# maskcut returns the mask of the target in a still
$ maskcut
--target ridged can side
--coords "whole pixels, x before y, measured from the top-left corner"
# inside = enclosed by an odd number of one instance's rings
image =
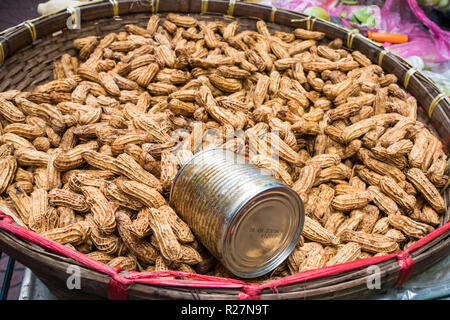
[[[269,175],[262,173],[260,169],[244,161],[244,159],[227,149],[215,148],[198,153],[180,169],[173,183],[170,195],[170,202],[205,247],[235,275],[245,278],[252,278],[268,273],[281,263],[292,251],[298,241],[304,223],[304,210],[300,197],[289,187],[279,182]]]

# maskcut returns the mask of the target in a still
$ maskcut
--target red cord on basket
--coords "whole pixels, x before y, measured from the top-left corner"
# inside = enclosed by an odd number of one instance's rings
[[[397,255],[398,263],[401,269],[399,275],[398,279],[395,285],[396,288],[401,286],[401,285],[407,281],[412,271],[414,264],[414,262],[407,251],[404,251]]]
[[[137,273],[131,272],[125,275],[120,275],[118,270],[95,260],[83,254],[42,236],[23,227],[13,224],[14,220],[9,216],[0,211],[0,228],[62,255],[73,259],[93,269],[111,276],[108,288],[108,297],[112,299],[128,299],[128,286],[133,283],[139,283],[152,285],[209,288],[240,289],[237,299],[258,299],[263,289],[272,289],[276,291],[277,287],[332,275],[365,267],[385,261],[396,257],[401,269],[397,284],[400,285],[406,281],[411,273],[414,262],[408,254],[411,252],[450,230],[450,221],[418,241],[408,248],[400,253],[358,260],[338,265],[303,272],[262,284],[248,284],[239,280],[231,279],[174,271],[165,271],[145,273]],[[189,278],[195,280],[157,279],[159,277],[172,277],[170,276]]]

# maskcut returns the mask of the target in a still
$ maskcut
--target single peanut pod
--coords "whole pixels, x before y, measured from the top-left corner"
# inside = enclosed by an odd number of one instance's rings
[[[117,158],[115,162],[116,167],[119,172],[126,177],[135,181],[141,181],[145,184],[151,187],[156,189],[158,191],[162,191],[162,185],[160,181],[154,176],[150,173],[146,171],[130,156],[122,152]]]
[[[406,235],[414,238],[419,239],[423,237],[434,230],[434,228],[426,224],[417,222],[410,218],[406,216],[402,215],[391,215],[388,219],[390,225],[406,234]]]
[[[96,177],[97,176],[87,173],[73,173],[75,174],[71,174],[68,183],[69,188],[73,190],[73,191],[80,192],[82,186],[91,186],[100,188],[104,180]]]
[[[443,199],[436,187],[432,184],[421,170],[417,168],[410,168],[407,173],[407,178],[414,186],[424,197],[434,210],[439,213],[444,213],[446,209],[445,208],[445,204]]]
[[[159,249],[161,253],[167,260],[172,261],[178,261],[182,256],[181,246],[175,236],[168,222],[166,217],[163,213],[156,209],[152,208],[149,212],[150,212],[150,225],[157,241]]]
[[[198,21],[194,18],[189,16],[176,14],[172,13],[167,14],[167,19],[178,26],[178,27],[182,27],[186,28],[195,27],[198,25]]]
[[[6,191],[7,188],[14,178],[16,174],[17,167],[17,163],[16,159],[12,156],[7,156],[7,157],[0,159],[0,194],[1,194]]]
[[[319,167],[315,165],[305,165],[300,171],[299,177],[297,181],[293,184],[292,189],[298,193],[302,198],[302,200],[306,201],[306,196],[312,188],[317,177],[320,172],[320,167]]]
[[[344,142],[349,142],[363,135],[372,129],[377,125],[376,121],[370,118],[369,119],[365,119],[355,123],[347,127],[342,130],[341,136]]]
[[[181,258],[180,258],[175,262],[178,263],[190,265],[195,265],[199,263],[203,260],[199,252],[194,248],[190,245],[181,245]]]
[[[54,165],[57,170],[61,171],[65,171],[76,168],[80,166],[84,163],[83,153],[89,151],[94,151],[98,149],[98,144],[95,140],[87,143],[78,145],[72,149],[68,150],[67,152],[58,154],[54,161]]]
[[[48,230],[48,215],[47,217],[49,207],[48,204],[48,198],[47,191],[43,189],[36,189],[31,195],[31,208],[30,215],[28,221],[28,225],[30,229],[38,233],[42,233]]]
[[[392,253],[398,251],[400,248],[397,242],[383,235],[375,234],[369,234],[364,232],[358,231],[347,230],[342,231],[341,237],[341,241],[354,242],[360,245],[362,250],[367,251],[373,253]]]
[[[22,122],[25,120],[25,116],[21,110],[17,107],[10,101],[7,100],[0,97],[0,115],[5,118],[8,122],[14,123],[18,122]]]
[[[159,25],[160,17],[157,15],[155,14],[151,16],[147,24],[146,30],[147,28],[147,33],[151,36],[153,36],[157,30]]]
[[[333,256],[326,264],[326,266],[330,266],[344,263],[352,261],[358,259],[361,253],[361,246],[358,244],[354,242],[349,242],[344,245],[338,249],[336,255]]]
[[[301,41],[294,44],[289,47],[288,50],[289,55],[293,56],[300,53],[305,51],[312,47],[312,46],[316,45],[316,41],[314,40],[304,40],[306,41]]]
[[[330,167],[339,165],[340,161],[341,163],[341,158],[336,154],[327,154],[323,153],[325,154],[320,154],[313,157],[307,161],[305,165],[316,165],[320,167],[322,169]]]
[[[361,210],[353,210],[351,213],[350,217],[343,222],[337,229],[335,233],[335,235],[339,238],[343,231],[347,229],[352,230],[357,230],[357,229],[359,225],[362,221],[365,215],[365,213]]]
[[[368,57],[363,54],[359,51],[354,51],[351,53],[354,59],[363,67],[365,67],[371,65],[372,63]]]
[[[399,243],[406,241],[406,238],[404,234],[400,231],[396,229],[389,229],[384,235],[389,238]]]
[[[132,271],[136,270],[137,266],[137,262],[135,258],[131,257],[120,256],[114,258],[108,262],[108,265],[113,268],[118,268],[122,270]]]
[[[349,179],[352,173],[352,171],[349,167],[342,163],[340,163],[337,165],[322,169],[314,183],[315,186],[324,183],[334,180]]]
[[[399,205],[409,211],[413,210],[416,201],[415,197],[408,194],[395,182],[395,180],[389,177],[383,177],[380,182],[380,189],[391,198]]]
[[[52,189],[48,195],[50,205],[55,206],[60,206],[67,207],[80,212],[86,212],[90,209],[88,204],[84,196],[64,189]]]
[[[320,225],[320,223],[308,217],[305,217],[305,221],[303,230],[302,235],[306,238],[312,241],[318,242],[325,245],[335,245],[339,244],[339,239],[332,233]]]
[[[372,233],[373,228],[377,221],[379,217],[379,210],[376,206],[370,205],[365,206],[361,210],[365,212],[365,214],[357,229],[357,231],[362,231],[368,233]]]
[[[28,225],[31,214],[32,199],[25,192],[21,187],[16,184],[13,184],[8,187],[7,192],[11,200],[14,207],[18,213],[22,221],[27,225]]]
[[[393,215],[400,214],[400,211],[395,201],[390,198],[381,191],[378,187],[374,186],[371,186],[367,189],[373,198],[373,201],[381,211],[385,212],[388,215]]]
[[[138,200],[143,204],[148,207],[153,208],[158,208],[165,205],[165,200],[162,196],[156,189],[152,188],[145,184],[134,181],[117,181],[117,184],[120,190]]]
[[[403,154],[407,154],[412,150],[413,144],[414,143],[407,139],[403,139],[394,143],[387,148],[386,147],[386,151],[389,155],[394,156],[399,156]]]
[[[81,222],[77,222],[66,226],[61,228],[56,228],[42,233],[43,236],[49,239],[57,242],[64,245],[67,244],[71,244],[75,245],[83,243],[87,237],[89,232],[89,227],[85,223]]]
[[[377,234],[384,234],[388,231],[390,226],[388,217],[384,217],[378,220],[373,228],[372,233]]]
[[[259,77],[259,78],[254,91],[253,94],[253,102],[255,107],[259,107],[264,101],[269,88],[270,82],[270,78],[267,76],[263,75]]]
[[[427,148],[430,141],[427,129],[424,128],[417,133],[415,137],[415,141],[413,146],[410,152],[408,157],[409,163],[411,167],[420,168],[421,168],[422,165],[425,158],[426,153],[425,151]]]
[[[306,258],[301,264],[299,267],[298,272],[302,272],[316,269],[321,268],[325,265],[326,261],[325,251],[324,250],[322,246],[322,245],[317,244],[317,246],[315,246],[309,250]]]
[[[99,251],[94,251],[92,252],[86,254],[86,255],[91,258],[96,260],[102,263],[107,264],[112,260],[115,258],[113,256],[103,252]]]
[[[294,34],[297,38],[305,40],[320,40],[324,38],[325,34],[326,33],[315,31],[309,31],[304,29],[298,28],[294,30]]]
[[[16,159],[19,164],[20,165],[24,166],[28,166],[47,167],[47,166],[49,159],[49,155],[46,153],[39,151],[31,149],[17,149],[14,154]]]
[[[111,203],[108,201],[100,189],[94,187],[88,186],[83,186],[81,190],[86,199],[86,201],[89,205],[94,216],[94,221],[96,225],[100,230],[106,234],[110,234],[113,233],[116,227],[116,223],[114,215],[115,210]]]
[[[237,31],[239,27],[239,22],[237,21],[233,21],[227,25],[224,29],[223,32],[223,36],[224,40],[227,40],[235,36]],[[259,20],[257,23],[257,28],[258,26],[258,24]]]
[[[145,208],[140,211],[139,212],[135,220],[132,221],[132,224],[129,230],[139,238],[144,238],[150,235],[152,232],[150,225],[150,213],[149,208]]]
[[[335,190],[325,184],[321,184],[319,188],[319,200],[315,207],[314,214],[315,217],[319,220],[326,215],[330,214],[330,210],[331,204],[335,194]]]
[[[225,92],[236,92],[242,90],[242,83],[238,79],[226,78],[223,77],[217,74],[209,74],[208,77],[212,84],[220,90],[224,91]]]
[[[155,261],[158,254],[156,250],[148,241],[138,238],[132,234],[130,230],[131,222],[130,218],[122,211],[117,211],[116,213],[117,229],[120,236],[129,250],[131,252],[141,261],[146,264],[154,264]]]
[[[59,216],[59,220],[58,227],[61,228],[77,222],[75,214],[73,209],[66,207],[57,207],[57,212]]]
[[[137,71],[137,76],[136,80],[128,78],[131,80],[136,81],[139,85],[143,87],[147,87],[154,78],[158,72],[159,68],[158,64],[154,63],[150,63],[149,65],[136,69],[138,72]]]
[[[361,192],[358,194],[346,194],[335,196],[331,204],[334,209],[340,211],[350,211],[356,209],[361,208],[368,204],[372,199],[371,193],[366,192]]]
[[[425,155],[421,168],[423,172],[427,172],[427,171],[432,163],[436,153],[440,152],[442,149],[442,144],[440,140],[435,137],[430,135],[428,145],[425,151]]]
[[[325,228],[326,229],[333,233],[335,233],[338,228],[345,220],[345,215],[341,212],[335,212],[331,214],[327,220],[324,226]]]

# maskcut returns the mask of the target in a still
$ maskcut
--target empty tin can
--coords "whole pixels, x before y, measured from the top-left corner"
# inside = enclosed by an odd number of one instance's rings
[[[242,278],[253,278],[268,273],[284,261],[293,250],[299,239],[304,223],[304,208],[301,200],[297,193],[287,186],[279,182],[269,175],[262,173],[260,169],[244,161],[242,157],[227,149],[215,148],[198,153],[180,168],[173,182],[170,194],[170,202],[200,241],[229,271]]]

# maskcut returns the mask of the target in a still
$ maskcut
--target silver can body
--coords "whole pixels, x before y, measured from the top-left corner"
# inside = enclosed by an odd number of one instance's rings
[[[244,161],[241,157],[227,149],[217,148],[200,152],[183,165],[174,180],[170,194],[170,202],[182,218],[190,227],[201,243],[232,273],[243,278],[254,278],[268,273],[284,261],[293,250],[299,239],[304,223],[304,210],[302,202],[297,193],[287,186],[279,182],[269,175],[262,173],[260,169]]]

